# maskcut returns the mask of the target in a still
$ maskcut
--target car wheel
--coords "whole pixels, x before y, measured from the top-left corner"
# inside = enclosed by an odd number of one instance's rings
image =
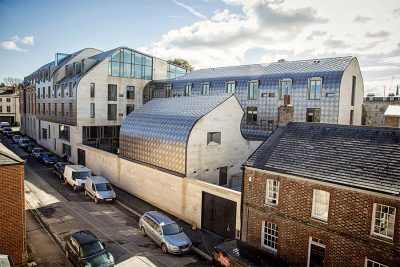
[[[67,184],[67,180],[68,179],[64,178],[64,184]]]
[[[97,205],[99,201],[97,197],[96,196],[94,200]]]
[[[164,243],[162,243],[161,248],[162,252],[165,254],[168,252],[167,247]]]
[[[141,227],[141,230],[142,236],[146,236],[147,235],[145,230],[144,227]]]
[[[66,249],[65,249],[65,254],[67,259],[71,258],[69,256],[68,250]]]

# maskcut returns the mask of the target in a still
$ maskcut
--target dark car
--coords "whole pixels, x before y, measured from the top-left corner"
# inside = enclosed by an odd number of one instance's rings
[[[59,177],[59,179],[63,179],[64,170],[66,165],[71,165],[71,163],[67,162],[57,162],[53,167],[53,173]]]
[[[235,239],[236,240],[227,241],[220,244],[215,247],[214,248],[212,260],[213,266],[219,266],[242,267],[258,266],[273,267],[287,267],[291,266],[282,259],[275,255],[261,249],[252,246],[242,241]]]
[[[47,152],[42,152],[39,157],[39,161],[46,165],[55,164],[57,162],[57,158],[52,154]]]
[[[105,244],[98,239],[93,233],[88,230],[82,230],[71,235],[67,237],[65,247],[65,251],[66,257],[70,259],[74,264],[76,266],[82,266],[84,267],[89,266],[94,267],[99,266],[106,267],[110,267],[115,265],[114,258],[112,254],[108,252],[105,248]]]
[[[37,159],[39,159],[39,158],[41,154],[42,153],[46,151],[43,148],[39,147],[34,147],[32,150],[32,156]]]
[[[29,153],[33,152],[32,151],[36,146],[36,144],[32,142],[30,142],[25,148],[24,146],[24,150]]]

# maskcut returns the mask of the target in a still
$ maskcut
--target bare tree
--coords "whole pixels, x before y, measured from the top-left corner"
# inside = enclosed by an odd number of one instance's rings
[[[5,79],[4,77],[4,82],[6,86],[10,86],[19,85],[17,84],[21,83],[22,80],[18,78],[14,77],[6,77]]]

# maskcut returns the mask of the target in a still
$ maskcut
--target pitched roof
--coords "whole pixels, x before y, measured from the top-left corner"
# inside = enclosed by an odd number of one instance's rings
[[[375,127],[309,123],[289,123],[288,125],[279,127],[254,153],[244,165],[280,173],[318,180],[359,188],[391,194],[400,194],[400,128]]]
[[[120,133],[120,155],[125,158],[145,163],[184,175],[186,171],[186,147],[190,132],[193,127],[199,119],[228,99],[235,96],[228,94],[222,94],[217,96],[202,96],[166,98],[153,99],[128,115],[121,126]]]
[[[389,105],[384,114],[386,116],[400,116],[400,105]]]
[[[23,162],[25,161],[23,160],[10,150],[2,144],[0,142],[0,166],[9,165],[19,164]]]
[[[178,81],[182,80],[186,81],[189,80],[221,78],[240,77],[257,77],[269,75],[288,74],[311,73],[316,73],[335,72],[339,71],[343,72],[350,62],[354,57],[349,56],[347,57],[326,58],[320,59],[301,60],[295,61],[288,61],[260,64],[245,65],[211,68],[195,70],[185,75],[169,80],[170,81]]]

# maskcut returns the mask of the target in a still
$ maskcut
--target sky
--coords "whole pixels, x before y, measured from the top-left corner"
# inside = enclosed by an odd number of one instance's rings
[[[0,81],[9,76],[21,78],[27,76],[43,65],[53,60],[56,52],[71,53],[87,47],[97,48],[104,51],[121,46],[126,46],[164,59],[185,58],[197,69],[214,67],[275,62],[279,59],[294,60],[344,56],[354,56],[358,58],[364,79],[364,94],[373,93],[380,96],[395,91],[400,82],[400,0],[218,0],[6,0],[0,0]]]

